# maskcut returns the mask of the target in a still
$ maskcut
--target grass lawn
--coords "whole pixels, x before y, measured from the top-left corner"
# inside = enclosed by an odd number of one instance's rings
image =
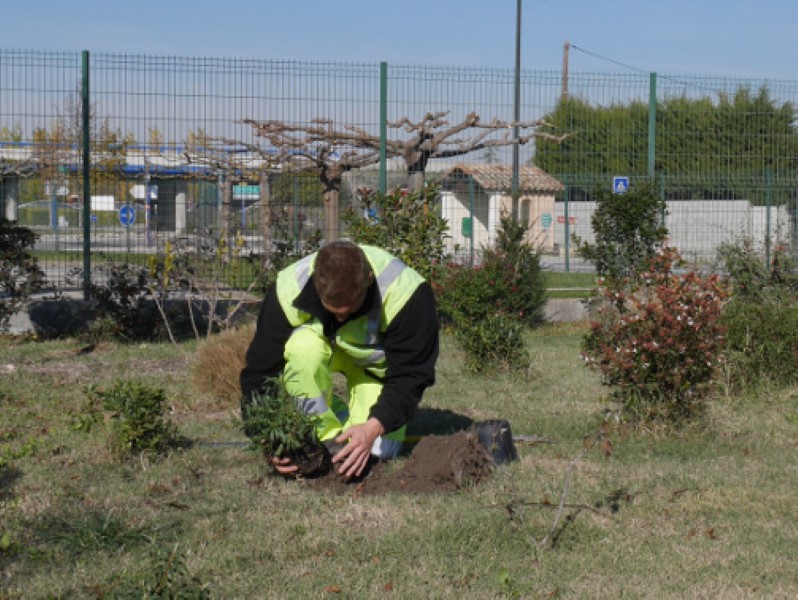
[[[795,448],[798,443],[798,389],[775,391],[755,397],[716,397],[705,422],[677,433],[610,428],[611,447],[585,449],[585,438],[595,435],[601,421],[603,389],[579,359],[580,324],[549,325],[528,335],[531,366],[527,376],[500,374],[478,377],[463,370],[463,358],[450,337],[444,336],[436,386],[426,395],[423,414],[461,422],[508,418],[514,434],[546,437],[547,443],[517,444],[520,460],[498,468],[487,482],[449,494],[368,496],[335,495],[271,476],[262,457],[244,448],[236,406],[191,389],[190,372],[197,343],[125,345],[102,342],[92,349],[75,340],[44,342],[4,339],[0,349],[0,598],[71,598],[142,597],[142,583],[170,573],[174,586],[206,586],[212,598],[792,598],[798,596],[798,533]],[[167,391],[170,417],[183,435],[198,443],[161,459],[147,456],[122,462],[111,457],[104,421],[92,422],[85,388],[90,384],[109,386],[120,377],[135,377]],[[435,433],[433,424],[413,423],[416,432]]]

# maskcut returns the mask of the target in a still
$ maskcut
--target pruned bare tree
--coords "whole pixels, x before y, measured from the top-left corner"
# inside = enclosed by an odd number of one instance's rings
[[[363,129],[353,126],[346,126],[342,129],[336,129],[330,119],[315,119],[307,124],[293,125],[274,120],[260,121],[245,119],[243,123],[250,125],[256,136],[267,139],[281,159],[283,171],[307,171],[316,174],[323,186],[323,201],[325,218],[324,239],[329,242],[338,238],[338,228],[339,198],[344,174],[350,170],[378,163],[380,159],[379,140]],[[376,138],[376,148],[372,142]]]
[[[535,138],[542,138],[558,141],[565,139],[566,135],[557,136],[541,129],[552,128],[550,124],[542,120],[518,122],[509,122],[494,118],[489,122],[483,122],[477,113],[471,111],[460,123],[450,124],[446,119],[448,112],[428,113],[418,121],[414,122],[405,117],[395,122],[388,123],[389,127],[403,130],[408,136],[403,140],[387,140],[390,155],[403,156],[408,170],[408,187],[415,190],[421,189],[428,164],[431,159],[458,157],[479,150],[525,144]],[[501,135],[491,138],[500,131]],[[518,128],[518,136],[513,135]]]
[[[242,122],[251,126],[256,136],[266,139],[281,157],[287,169],[315,172],[324,186],[325,226],[325,238],[328,242],[337,238],[338,204],[343,175],[348,171],[378,163],[380,159],[381,137],[358,126],[348,125],[338,128],[328,119],[316,119],[306,124],[290,124],[275,120],[259,121],[245,118]],[[551,126],[544,121],[508,122],[497,119],[485,123],[474,111],[457,124],[451,124],[446,119],[448,112],[429,112],[416,122],[406,117],[388,124],[391,128],[405,132],[403,137],[386,140],[386,158],[402,157],[406,163],[408,175],[408,187],[414,190],[421,190],[429,160],[436,158],[451,158],[484,149],[525,144],[534,138],[544,138],[556,141],[565,140],[565,135],[560,136],[540,130]]]

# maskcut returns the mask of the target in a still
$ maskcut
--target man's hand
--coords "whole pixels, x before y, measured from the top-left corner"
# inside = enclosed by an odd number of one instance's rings
[[[345,477],[359,476],[363,471],[368,463],[373,442],[385,431],[381,423],[376,418],[370,418],[367,422],[350,427],[336,438],[335,442],[347,444],[332,459],[332,463],[342,463],[338,469],[338,473]]]
[[[286,476],[295,476],[299,468],[297,466],[292,464],[288,458],[270,457],[269,456],[268,461],[279,474]]]

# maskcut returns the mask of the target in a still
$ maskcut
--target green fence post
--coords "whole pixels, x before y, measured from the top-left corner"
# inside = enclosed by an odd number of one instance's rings
[[[83,217],[82,221],[83,235],[83,288],[84,300],[89,301],[91,297],[91,239],[90,235],[91,215],[91,160],[90,137],[90,120],[89,51],[83,50],[82,56],[81,106],[82,112],[82,158],[83,180]]]
[[[564,239],[565,261],[565,272],[570,273],[570,233],[569,210],[569,190],[568,179],[566,176],[564,179]]]
[[[772,226],[771,221],[772,193],[772,173],[770,169],[767,169],[765,174],[766,176],[766,228],[765,247],[766,269],[770,265],[771,257],[771,230]]]
[[[388,66],[387,62],[380,62],[380,146],[379,183],[378,188],[379,192],[383,194],[387,193],[387,87]]]
[[[469,264],[473,269],[474,263],[474,213],[475,191],[473,175],[469,175],[469,214],[470,224],[469,247]]]
[[[652,181],[655,175],[656,139],[656,125],[657,103],[657,75],[653,71],[650,75],[649,104],[648,139],[648,174]]]

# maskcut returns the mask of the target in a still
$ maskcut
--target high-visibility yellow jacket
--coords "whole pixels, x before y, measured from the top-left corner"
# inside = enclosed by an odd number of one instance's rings
[[[377,418],[388,432],[398,429],[412,418],[425,389],[434,383],[434,368],[438,353],[438,325],[433,292],[428,283],[415,271],[389,253],[376,247],[361,246],[372,268],[375,279],[360,310],[340,324],[323,306],[311,278],[316,255],[311,255],[284,269],[278,276],[274,287],[268,291],[261,308],[257,330],[246,355],[246,365],[241,375],[241,384],[244,395],[242,408],[247,404],[252,393],[259,390],[266,379],[280,374],[284,366],[283,349],[292,331],[299,326],[318,328],[334,348],[345,352],[370,375],[383,383],[383,390],[370,415]]]

